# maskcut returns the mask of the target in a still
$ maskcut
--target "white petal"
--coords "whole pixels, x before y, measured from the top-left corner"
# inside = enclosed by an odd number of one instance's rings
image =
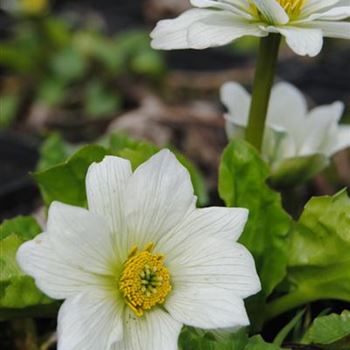
[[[349,17],[350,15],[350,6],[345,6],[341,7],[336,7],[329,10],[325,12],[319,13],[314,13],[302,20],[303,21],[313,21],[317,19],[318,20],[335,21],[345,19]]]
[[[124,332],[122,341],[116,343],[112,349],[117,350],[178,350],[177,344],[182,324],[171,317],[170,315],[158,308],[156,308],[148,311],[140,318],[136,316],[130,311],[126,310],[124,318]]]
[[[52,243],[53,248],[61,258],[67,261],[75,267],[85,271],[89,271],[105,275],[114,274],[113,268],[118,260],[112,244],[111,235],[108,227],[106,223],[101,217],[94,214],[85,209],[64,204],[57,202],[53,202],[49,208],[47,228],[47,232]]]
[[[108,156],[100,163],[91,165],[88,170],[86,178],[86,187],[89,210],[105,218],[110,230],[112,243],[118,250],[118,255],[121,259],[125,258],[124,254],[126,254],[127,248],[123,242],[127,239],[127,234],[126,219],[124,213],[125,190],[127,182],[132,174],[131,165],[129,161],[118,157]]]
[[[170,271],[173,283],[174,290],[179,286],[189,286],[200,289],[201,288],[207,289],[214,288],[222,289],[232,292],[238,297],[245,298],[256,293],[260,290],[260,285],[259,278],[256,272],[254,260],[248,250],[242,245],[232,241],[212,238],[204,240],[188,239],[186,244],[182,245],[182,251],[175,256],[171,256],[165,253],[166,263]]]
[[[272,32],[278,31],[284,36],[286,37],[286,41],[289,47],[296,53],[300,55],[307,55],[313,57],[317,55],[321,50],[323,45],[323,41],[322,32],[320,29],[316,29],[299,27],[270,27],[266,28]]]
[[[307,25],[311,28],[311,27],[318,28],[322,30],[323,36],[327,37],[345,39],[350,39],[350,22],[340,22],[320,21],[315,21]]]
[[[193,188],[189,173],[169,150],[162,150],[138,167],[128,182],[126,191],[127,195],[125,210],[127,214],[128,226],[130,235],[129,240],[130,245],[138,245],[140,248],[150,242],[156,243],[161,237],[167,233],[180,222],[181,222],[187,213],[195,209],[195,204],[196,198],[193,193]]]
[[[249,320],[244,305],[243,300],[230,291],[218,288],[193,287],[184,285],[186,286],[177,286],[166,301],[165,307],[174,318],[187,325],[204,329],[226,328],[231,327],[235,328],[249,326]]]
[[[340,1],[338,0],[308,0],[303,7],[301,13],[300,12],[300,17],[305,17],[311,14],[326,8],[328,8],[335,5]]]
[[[253,17],[248,11],[248,4],[245,3],[241,1],[230,1],[224,2],[226,1],[206,0],[191,0],[191,4],[196,7],[201,8],[215,8],[229,11],[236,15],[249,20],[253,19]]]
[[[274,0],[252,0],[252,1],[267,20],[269,23],[274,24],[285,24],[289,22],[289,18],[287,14],[280,4],[276,1]]]
[[[337,124],[343,112],[344,106],[341,102],[336,102],[330,105],[317,107],[311,111],[306,119],[306,123],[304,125],[305,129],[307,132],[304,142],[301,146],[298,154],[304,156],[313,154],[326,152],[326,149],[330,147],[327,145],[328,135],[330,131],[333,124]]]
[[[214,11],[211,15],[201,19],[190,26],[188,30],[187,37],[189,48],[198,49],[203,49],[211,47],[223,46],[245,35],[249,35],[261,37],[267,35],[254,23],[250,23],[226,11]]]
[[[223,84],[220,90],[220,97],[222,102],[228,110],[230,117],[234,123],[240,126],[244,127],[247,125],[251,98],[248,92],[239,84],[235,82],[228,82]]]
[[[294,86],[286,82],[282,82],[276,84],[272,89],[268,112],[267,122],[270,126],[281,127],[290,134],[295,135],[297,139],[300,134],[300,130],[306,117],[307,111],[307,103],[302,93]]]
[[[35,282],[39,289],[52,298],[57,299],[63,299],[103,283],[97,276],[80,269],[71,266],[55,252],[50,241],[47,232],[37,236],[32,240],[21,245],[17,253],[17,260],[19,265],[24,272],[34,278]]]
[[[74,350],[78,349],[91,350],[103,349],[108,350],[116,342],[122,338],[123,326],[122,327],[123,306],[113,294],[109,295],[96,290],[88,293],[83,293],[68,299],[64,302],[59,312],[58,319],[58,350]]]
[[[236,241],[242,233],[248,217],[248,210],[243,208],[210,207],[210,208],[197,209],[189,214],[185,219],[165,236],[160,241],[156,246],[156,250],[165,254],[168,260],[173,260],[182,255],[188,245],[188,241],[205,241],[212,238],[221,239],[226,239],[230,242]]]
[[[333,148],[332,153],[335,153],[339,151],[350,147],[350,126],[346,125],[340,125],[338,128],[338,132],[336,145],[334,149]]]
[[[187,40],[187,33],[189,26],[203,18],[208,16],[213,13],[213,10],[203,9],[190,9],[174,19],[163,20],[159,21],[154,29],[150,35],[152,39],[151,46],[156,49],[168,50],[177,49],[184,49],[189,48],[189,44]]]
[[[224,114],[225,122],[225,128],[228,139],[243,139],[245,134],[245,127],[243,127],[234,122],[233,118],[227,113]]]
[[[295,141],[292,137],[288,130],[278,127],[275,125],[270,125],[265,129],[262,148],[262,153],[264,157],[269,163],[271,166],[276,167],[279,162],[285,158],[293,157],[296,153],[296,148]]]

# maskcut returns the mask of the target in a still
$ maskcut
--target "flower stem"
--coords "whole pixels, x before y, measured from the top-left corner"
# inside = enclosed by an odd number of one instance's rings
[[[245,137],[247,141],[260,151],[261,149],[265,126],[265,124],[268,107],[275,70],[281,38],[280,34],[271,34],[266,37],[261,38],[253,88],[252,99],[250,110],[248,125]]]
[[[310,296],[306,293],[302,291],[298,290],[293,292],[279,298],[267,304],[266,310],[267,310],[266,318],[264,319],[269,320],[297,307],[308,303],[313,301],[315,298]]]

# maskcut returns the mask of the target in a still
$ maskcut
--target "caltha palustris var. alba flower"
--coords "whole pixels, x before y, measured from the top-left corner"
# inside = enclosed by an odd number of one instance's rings
[[[269,162],[273,169],[277,169],[285,161],[292,158],[310,156],[318,154],[328,158],[340,151],[350,146],[350,126],[345,124],[339,124],[345,106],[340,100],[328,105],[317,106],[309,111],[306,97],[294,86],[286,82],[279,82],[272,89],[267,116],[267,127],[264,135],[262,151],[263,157]],[[243,138],[247,126],[251,97],[247,91],[239,84],[235,82],[227,82],[221,88],[220,94],[221,100],[228,111],[224,116],[226,120],[226,130],[229,138]]]
[[[168,50],[175,49],[201,49],[225,45],[243,36],[251,36],[262,37],[267,36],[271,33],[279,33],[284,36],[289,46],[296,54],[314,56],[320,52],[323,44],[323,37],[329,37],[350,39],[350,22],[340,21],[350,16],[350,8],[349,3],[344,6],[337,0],[190,0],[194,8],[188,10],[175,19],[161,20],[151,34],[153,48]]]
[[[260,291],[260,284],[252,256],[242,245],[236,242],[244,227],[248,213],[246,209],[216,207],[197,209],[189,173],[169,150],[162,150],[132,172],[129,160],[108,156],[100,163],[90,165],[86,179],[88,210],[56,202],[50,206],[46,231],[31,241],[24,243],[18,251],[17,257],[20,267],[35,279],[37,286],[49,296],[56,299],[65,299],[58,316],[58,349],[109,350],[176,350],[178,337],[183,324],[205,329],[228,328],[249,325],[243,299]]]

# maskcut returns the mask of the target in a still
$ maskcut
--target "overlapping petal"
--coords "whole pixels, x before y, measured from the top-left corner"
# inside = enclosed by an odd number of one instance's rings
[[[125,191],[127,183],[132,174],[131,165],[129,161],[118,157],[107,156],[101,163],[95,163],[90,166],[86,178],[86,188],[89,210],[93,213],[97,214],[105,219],[109,227],[111,238],[111,243],[116,249],[118,257],[121,261],[125,260],[127,253],[127,225],[124,211],[125,201]]]
[[[57,330],[58,340],[58,350],[73,350],[80,349],[89,350],[104,349],[108,350],[115,343],[122,339],[123,333],[123,314],[124,304],[110,291],[104,291],[100,289],[95,290],[79,294],[66,300],[60,309],[58,317],[58,326]]]
[[[32,240],[22,244],[17,253],[17,260],[22,270],[27,274],[35,278],[35,282],[39,289],[52,298],[57,299],[64,299],[75,295],[88,289],[103,285],[105,281],[98,276],[72,265],[60,257],[53,248],[47,232],[39,235]]]
[[[200,242],[213,238],[220,239],[227,239],[231,243],[238,240],[243,231],[245,225],[248,218],[248,210],[243,208],[233,208],[212,207],[208,208],[197,209],[193,211],[178,225],[160,240],[157,244],[156,249],[165,254],[167,259],[172,260],[182,255],[189,241],[191,242],[195,241]]]
[[[162,150],[138,167],[129,180],[126,189],[127,194],[124,208],[126,215],[128,224],[129,240],[130,245],[137,245],[141,248],[150,242],[156,242],[184,219],[187,213],[195,209],[196,197],[194,196],[192,183],[188,171],[179,163],[174,154],[167,150]]]
[[[126,310],[124,317],[124,331],[122,340],[114,345],[113,350],[153,350],[158,349],[177,350],[177,341],[182,327],[182,323],[177,321],[163,310],[159,309],[155,309],[146,313],[140,318],[134,315],[131,310]]]
[[[222,328],[243,326],[249,324],[242,299],[256,293],[260,290],[260,284],[252,256],[242,245],[225,240],[215,239],[207,239],[206,241],[188,240],[181,250],[178,250],[176,256],[169,257],[169,268],[171,273],[174,290],[166,300],[165,307],[173,317],[186,324],[202,328]]]
[[[117,255],[112,242],[110,231],[105,220],[101,217],[92,213],[85,209],[57,202],[53,202],[49,209],[47,228],[47,232],[54,251],[63,259],[73,266],[84,271],[88,271],[103,275],[113,275],[116,261],[117,261]]]

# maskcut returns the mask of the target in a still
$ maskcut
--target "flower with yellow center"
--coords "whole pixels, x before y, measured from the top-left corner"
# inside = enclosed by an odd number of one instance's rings
[[[340,20],[350,17],[350,6],[338,5],[339,0],[189,0],[194,7],[174,19],[160,21],[151,34],[153,48],[166,50],[191,48],[198,49],[225,45],[241,37],[248,35],[260,37],[267,36],[271,33],[279,33],[284,36],[289,46],[296,54],[314,56],[320,52],[323,44],[323,37],[330,37],[350,39],[350,22]]]
[[[249,324],[243,299],[258,292],[260,284],[252,257],[248,251],[237,242],[246,222],[248,210],[240,208],[223,208],[217,207],[197,209],[189,173],[169,150],[162,150],[132,172],[129,161],[116,157],[108,156],[100,163],[91,165],[86,176],[88,210],[56,202],[52,203],[49,209],[46,231],[21,246],[17,254],[17,259],[23,271],[33,277],[38,287],[50,297],[65,300],[58,314],[58,350],[177,350],[177,340],[183,324],[206,329],[241,327]]]
[[[160,254],[151,254],[154,244],[149,244],[145,250],[138,253],[137,248],[132,250],[124,266],[119,285],[119,288],[123,295],[128,305],[134,312],[138,316],[142,316],[145,310],[149,310],[155,305],[164,303],[166,297],[171,289],[169,270],[164,265],[164,257]]]

